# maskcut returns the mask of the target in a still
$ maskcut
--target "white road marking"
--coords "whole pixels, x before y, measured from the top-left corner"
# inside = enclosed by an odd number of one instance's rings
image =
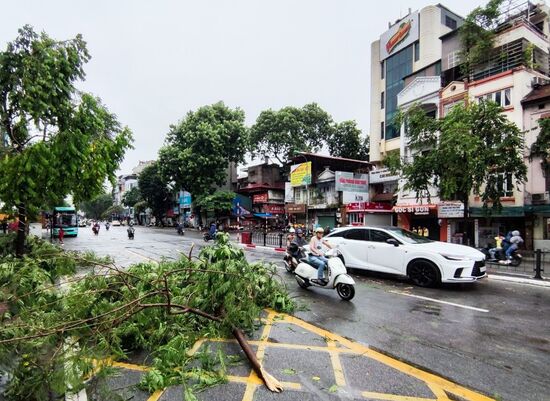
[[[422,296],[395,291],[388,291],[391,293],[402,295],[406,296],[420,299],[443,304],[462,308],[481,312],[486,313],[490,312],[488,311],[490,310],[479,308],[478,308],[466,305],[449,302]]]

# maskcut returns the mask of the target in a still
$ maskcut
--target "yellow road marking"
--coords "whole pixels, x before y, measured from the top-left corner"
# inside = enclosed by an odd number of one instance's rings
[[[437,398],[437,401],[450,401],[450,400],[444,390],[440,387],[432,383],[427,383],[428,386]]]
[[[346,386],[346,382],[343,369],[341,363],[339,356],[338,349],[335,342],[332,340],[327,340],[327,348],[329,349],[329,353],[334,373],[336,385],[340,387]]]
[[[366,346],[359,344],[328,331],[317,327],[292,316],[284,315],[284,321],[294,324],[314,333],[339,343],[344,346],[360,354],[368,357],[425,382],[427,385],[433,384],[451,393],[467,399],[470,401],[496,401],[493,399],[435,375],[424,371],[371,349]]]
[[[381,400],[398,401],[435,401],[434,399],[406,396],[382,393],[370,392],[362,392],[362,396],[366,398]]]
[[[126,252],[131,253],[149,261],[153,262],[153,263],[157,264],[160,263],[156,260],[139,253],[128,249],[125,249]]]
[[[147,372],[151,370],[151,368],[147,366],[128,363],[120,362],[112,362],[111,361],[110,366],[115,367],[122,368],[135,371]]]
[[[157,390],[146,400],[149,401],[158,401],[163,394],[165,390]]]

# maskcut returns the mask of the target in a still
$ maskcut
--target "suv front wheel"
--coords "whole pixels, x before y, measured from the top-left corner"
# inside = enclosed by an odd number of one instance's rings
[[[408,275],[415,285],[422,287],[433,287],[438,286],[441,282],[441,278],[439,270],[433,263],[427,260],[417,260],[412,262],[411,262],[407,270]]]

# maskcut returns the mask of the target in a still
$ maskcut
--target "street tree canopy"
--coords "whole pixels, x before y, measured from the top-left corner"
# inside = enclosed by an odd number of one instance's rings
[[[0,52],[0,116],[3,145],[0,149],[0,198],[9,207],[16,208],[19,221],[16,252],[20,257],[25,250],[27,215],[70,194],[77,203],[102,193],[105,179],[115,181],[115,172],[132,140],[130,129],[122,127],[113,114],[94,96],[78,91],[74,85],[85,76],[83,67],[90,57],[84,41],[79,34],[75,39],[56,41],[44,33],[38,34],[29,26],[24,26],[16,39],[8,44],[6,50]]]
[[[113,205],[113,200],[111,194],[101,194],[88,201],[81,202],[78,207],[86,214],[86,217],[98,220],[102,217],[107,210]]]
[[[536,157],[540,157],[542,160],[542,164],[543,170],[547,170],[550,165],[550,118],[543,118],[538,121],[540,127],[540,131],[535,142],[531,145],[529,156],[530,160]]]
[[[135,207],[136,203],[137,203],[143,200],[140,190],[136,187],[132,187],[131,189],[125,192],[122,198],[122,204],[128,207]]]
[[[406,182],[405,188],[416,192],[418,198],[430,198],[430,187],[435,187],[443,200],[459,200],[464,202],[465,215],[468,209],[468,200],[471,193],[479,194],[485,208],[490,207],[497,210],[501,208],[501,197],[505,196],[505,181],[511,179],[518,185],[526,181],[526,167],[523,161],[523,141],[521,133],[517,126],[506,118],[500,106],[490,101],[478,104],[457,105],[442,119],[436,120],[427,116],[420,106],[415,106],[400,115],[398,122],[407,124],[407,145],[411,150],[412,157],[401,160],[400,166],[393,165],[394,170],[401,169],[401,173]]]
[[[336,123],[332,132],[326,139],[329,152],[331,156],[362,160],[369,160],[369,137],[362,139],[361,135],[361,131],[357,126],[356,121],[344,121],[341,123]]]
[[[245,116],[243,110],[228,108],[222,101],[212,105],[204,106],[195,111],[189,112],[186,117],[177,124],[171,126],[164,146],[159,152],[159,167],[167,182],[174,182],[177,188],[182,188],[192,193],[197,198],[212,194],[218,186],[226,182],[228,165],[232,162],[238,163],[243,161],[248,148],[248,133],[244,123]]]
[[[253,155],[267,155],[274,158],[283,164],[297,153],[306,151],[311,152],[318,151],[323,145],[325,138],[331,136],[334,128],[332,117],[315,103],[310,103],[301,108],[289,106],[276,111],[270,109],[261,112],[251,130],[251,149]]]
[[[229,212],[231,210],[235,196],[234,192],[228,191],[217,191],[213,194],[201,197],[196,200],[196,204],[201,207],[201,209],[209,211],[213,211],[216,217],[220,216],[221,214]]]
[[[145,200],[149,208],[151,208],[153,216],[159,221],[162,221],[162,217],[164,217],[167,211],[172,205],[172,193],[168,187],[168,183],[160,173],[160,169],[159,162],[155,162],[144,168],[138,179],[138,186],[141,197]]]

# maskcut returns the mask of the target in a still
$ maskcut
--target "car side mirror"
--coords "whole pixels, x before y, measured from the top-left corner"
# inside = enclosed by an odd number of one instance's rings
[[[394,245],[396,247],[400,246],[399,245],[399,243],[396,239],[392,238],[390,238],[386,240],[386,243]]]

